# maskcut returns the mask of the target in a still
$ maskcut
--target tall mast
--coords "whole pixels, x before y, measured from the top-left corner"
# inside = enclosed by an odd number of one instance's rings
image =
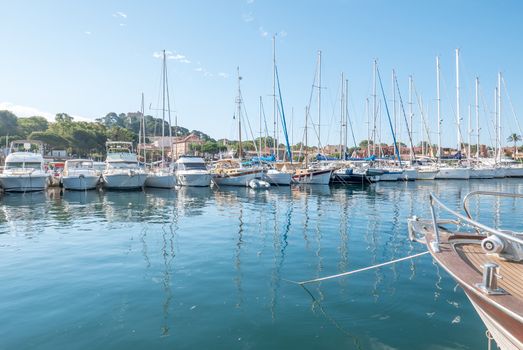
[[[413,120],[413,104],[412,100],[413,82],[412,75],[409,75],[409,109],[410,125],[411,133],[414,129]],[[410,156],[411,162],[414,158],[414,149],[415,148],[411,147],[410,152]],[[411,137],[412,139],[412,134]]]
[[[143,152],[143,157],[144,167],[146,163],[146,151],[145,146],[146,140],[145,129],[146,131],[145,120],[145,115],[144,94],[142,91],[141,102],[141,112],[142,116],[140,132],[142,136],[142,140],[139,142],[142,142]]]
[[[273,91],[273,111],[274,133],[274,138],[273,140],[276,159],[279,160],[279,152],[278,148],[279,144],[278,139],[278,114],[277,110],[276,89],[276,52],[275,35],[273,35]]]
[[[173,146],[172,131],[171,110],[170,105],[170,100],[169,96],[170,96],[168,81],[167,65],[165,65],[165,83],[166,87],[167,105],[168,118],[169,136],[169,140],[171,156],[172,160],[176,159],[178,157],[177,150],[177,143],[175,143],[175,146],[173,150]],[[177,117],[175,113],[175,130],[177,130]]]
[[[495,150],[494,159],[497,164],[498,152],[499,152],[498,141],[499,136],[498,133],[498,124],[497,126],[498,120],[497,116],[498,112],[498,102],[497,98],[498,94],[498,90],[497,85],[494,89],[494,105],[495,109],[494,113],[494,117],[495,137]]]
[[[262,142],[263,135],[262,120],[263,109],[262,108],[262,96],[260,96],[259,99],[259,125],[260,129],[259,146],[259,158],[261,158]],[[259,159],[260,161],[262,160],[260,159]]]
[[[345,102],[344,93],[344,75],[342,71],[341,76],[341,83],[340,104],[340,142],[339,147],[340,145],[339,159],[345,159],[342,156],[344,153],[343,145],[344,133],[343,134],[344,128],[344,100]]]
[[[318,151],[320,151],[321,143],[321,54],[321,50],[318,50]]]
[[[472,132],[471,119],[471,106],[469,103],[468,108],[468,138],[467,157],[468,162],[470,165],[471,155],[471,136]]]
[[[344,161],[346,158],[346,154],[348,146],[348,124],[351,123],[351,133],[352,131],[352,124],[349,118],[348,105],[348,79],[346,79],[345,82],[345,134],[344,138],[343,157]]]
[[[479,116],[479,79],[480,78],[476,77],[475,82],[475,107],[476,127],[477,136],[476,149],[477,147],[476,154],[476,158],[479,163],[480,145],[480,137]]]
[[[392,78],[391,76],[392,81],[392,85],[391,83],[392,88],[393,104],[392,103],[393,113],[393,118],[394,128],[394,132],[397,133],[397,124],[396,105],[396,100],[395,83],[394,85],[395,79],[395,72],[393,68],[392,73]],[[398,147],[400,147],[399,143],[397,146]]]
[[[368,129],[367,145],[367,157],[370,157],[370,148],[371,136],[370,111],[370,107],[369,98],[366,98],[366,109]]]
[[[165,106],[166,84],[166,52],[167,51],[163,50],[163,57],[162,78],[162,140],[161,155],[162,161],[161,165],[163,168],[165,162],[164,151],[165,126]]]
[[[440,71],[439,56],[436,56],[436,68],[437,72],[436,76],[437,94],[437,123],[438,145],[438,153],[437,151],[438,163],[439,163],[441,159],[441,155],[442,151],[441,146],[441,122],[442,124],[441,115],[441,109],[440,88]]]
[[[456,55],[456,110],[457,132],[457,151],[460,152],[461,150],[461,139],[460,122],[461,118],[460,111],[460,95],[459,74],[459,49],[455,49]]]
[[[498,108],[498,116],[497,114],[498,122],[498,162],[501,162],[501,155],[502,151],[501,144],[501,96],[501,78],[502,76],[500,71],[498,74],[498,83],[497,98],[498,104],[497,102]]]
[[[373,65],[373,110],[372,114],[373,120],[373,129],[372,133],[373,141],[372,150],[374,155],[376,151],[375,143],[376,131],[377,106],[377,98],[376,91],[377,87],[376,83],[378,82],[376,80],[377,62],[375,58]]]
[[[308,142],[308,128],[307,130],[308,122],[307,124],[308,118],[308,107],[306,107],[305,110],[305,149],[304,147],[305,153],[305,168],[307,168],[308,164],[308,152],[307,148]]]
[[[242,149],[241,128],[241,105],[242,101],[241,96],[241,91],[240,82],[242,78],[239,71],[239,67],[237,67],[238,83],[238,87],[237,108],[237,115],[238,121],[239,135],[238,156],[238,157],[241,162],[242,158]]]

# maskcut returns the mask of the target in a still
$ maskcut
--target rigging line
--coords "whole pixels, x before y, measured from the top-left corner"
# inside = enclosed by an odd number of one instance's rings
[[[284,134],[286,143],[287,152],[289,159],[289,160],[292,165],[292,156],[288,135],[287,126],[284,111],[283,101],[282,97],[280,84],[278,70],[276,65],[275,67],[275,71],[277,80],[279,99],[280,100],[278,105],[279,113],[280,117],[281,115],[281,121]]]
[[[349,112],[349,108],[348,104],[351,102],[345,104],[345,111],[348,123],[349,123],[350,128],[352,137],[354,144],[354,148],[357,148],[357,145],[355,137],[350,113]],[[348,97],[348,86],[347,86],[346,95],[346,99],[349,100]],[[347,85],[348,85],[348,80],[345,81],[347,81]]]
[[[401,157],[398,147],[390,116],[388,105],[386,99],[386,97],[383,86],[379,69],[376,65],[376,69],[379,80],[383,98],[383,101],[385,106],[388,119],[390,128],[391,128],[392,138],[393,136],[394,147],[398,158],[399,164],[401,166],[402,166]],[[380,131],[380,137],[381,135],[381,129]],[[381,139],[380,141],[380,146],[381,144]]]
[[[245,118],[247,122],[247,125],[249,129],[251,138],[254,140],[255,140],[250,123],[245,105],[244,103],[243,105],[243,109],[245,114]],[[256,153],[258,153],[258,151],[256,142],[253,142]],[[243,96],[240,90],[240,98],[243,102]],[[244,130],[247,132],[247,129]]]
[[[505,93],[509,101],[509,105],[510,105],[513,116],[518,128],[519,134],[522,135],[523,135],[520,124],[515,112],[514,106],[513,106],[511,98],[509,94],[507,86],[505,80],[503,75],[501,78],[503,85],[505,89]]]
[[[287,280],[286,281],[301,285],[318,282],[355,274],[357,273],[366,271],[393,264],[403,261],[408,260],[422,256],[431,252],[427,250],[423,252],[408,256],[400,258],[386,262],[358,269],[342,273],[310,280],[298,282]]]
[[[432,143],[430,136],[430,129],[428,128],[427,121],[426,121],[422,103],[421,98],[418,93],[416,88],[415,85],[414,81],[412,82],[418,106],[422,120],[424,129],[428,139],[430,152],[432,156],[434,154],[433,150]],[[421,135],[421,140],[423,143],[423,135]]]
[[[399,99],[402,112],[406,126],[410,144],[411,145],[412,153],[414,160],[416,159],[412,137],[412,133],[409,127],[408,120],[406,114],[406,112],[404,106],[403,101],[400,90],[396,75],[394,75],[394,80],[397,88],[398,94]]]
[[[488,116],[492,114],[492,111],[489,110],[484,97],[482,87],[480,84],[479,93],[482,104],[482,108],[484,113],[487,117],[487,125],[489,120],[493,125],[493,120]],[[492,139],[492,133],[491,135],[490,127],[487,127],[487,131],[489,136],[489,139],[488,137],[490,147],[493,147]],[[482,129],[481,127],[480,130]]]

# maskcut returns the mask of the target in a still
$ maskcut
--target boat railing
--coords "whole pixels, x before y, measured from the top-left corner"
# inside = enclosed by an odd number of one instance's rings
[[[491,227],[485,225],[474,220],[467,214],[467,216],[461,214],[449,208],[444,204],[441,201],[435,194],[431,193],[429,194],[430,201],[430,206],[432,222],[434,233],[434,241],[430,243],[432,250],[437,253],[440,252],[440,239],[439,228],[435,208],[436,205],[446,212],[456,217],[459,223],[465,223],[472,227],[488,234],[495,235],[510,241],[518,243],[523,245],[523,239],[514,236]],[[485,192],[493,195],[493,192],[481,191],[475,191],[478,192]],[[507,197],[519,197],[516,195],[510,196],[506,193]],[[464,200],[464,205],[466,204],[465,200],[468,200],[467,195]],[[478,194],[480,193],[471,192],[471,194]]]

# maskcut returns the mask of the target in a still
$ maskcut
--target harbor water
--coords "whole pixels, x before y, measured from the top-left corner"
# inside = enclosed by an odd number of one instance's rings
[[[523,183],[517,179],[380,183],[367,186],[326,186],[274,187],[268,190],[254,190],[247,188],[182,188],[178,190],[150,190],[131,192],[71,192],[51,188],[48,192],[0,195],[0,349],[399,349],[486,349],[485,327],[462,291],[448,274],[436,265],[429,255],[349,276],[301,287],[291,281],[301,281],[357,269],[425,251],[425,246],[408,240],[407,218],[413,215],[429,218],[428,195],[433,191],[452,209],[461,209],[461,200],[469,192],[477,189],[523,193]],[[472,199],[472,212],[481,222],[521,230],[518,213],[521,203],[514,199]]]

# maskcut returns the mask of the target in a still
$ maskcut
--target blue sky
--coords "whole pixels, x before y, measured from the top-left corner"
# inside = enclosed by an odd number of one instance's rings
[[[389,106],[392,102],[391,69],[396,69],[403,99],[408,99],[408,75],[413,75],[417,93],[423,97],[432,143],[436,142],[435,100],[436,96],[435,55],[441,55],[443,143],[450,146],[456,144],[454,48],[461,48],[461,108],[463,120],[462,133],[467,133],[467,105],[473,102],[474,77],[479,76],[481,83],[481,138],[483,143],[493,144],[492,114],[497,71],[503,73],[517,115],[523,112],[523,70],[521,66],[523,26],[520,21],[523,6],[517,1],[330,1],[272,1],[268,0],[192,1],[11,1],[1,0],[0,39],[4,47],[0,58],[0,108],[11,109],[20,116],[38,114],[50,116],[62,111],[79,118],[95,119],[111,112],[126,112],[139,110],[141,92],[145,93],[147,106],[158,102],[161,62],[154,55],[164,49],[171,52],[168,66],[172,98],[180,125],[205,132],[216,138],[237,138],[233,117],[237,90],[236,67],[240,66],[244,100],[252,128],[258,129],[259,96],[263,97],[268,123],[272,125],[272,35],[277,34],[277,60],[288,123],[295,143],[302,140],[305,107],[308,103],[315,71],[318,50],[322,50],[322,143],[338,143],[338,100],[341,71],[349,78],[350,111],[357,141],[367,137],[365,99],[372,94],[372,60],[378,59]],[[503,89],[503,140],[512,132],[518,131],[506,93]],[[420,112],[414,104],[415,142],[419,141]],[[382,141],[390,143],[392,139],[382,113]],[[407,140],[403,126],[401,140]]]

